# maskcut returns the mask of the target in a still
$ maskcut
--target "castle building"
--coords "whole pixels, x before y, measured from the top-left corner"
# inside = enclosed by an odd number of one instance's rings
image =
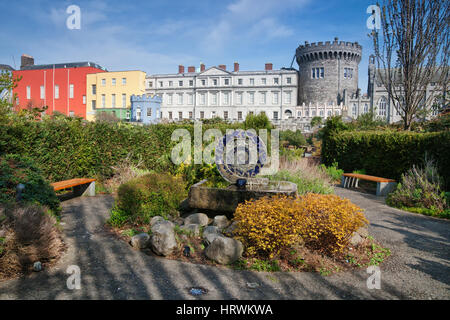
[[[347,95],[351,95],[357,92],[358,88],[358,67],[362,54],[362,46],[357,43],[339,41],[336,37],[333,42],[328,41],[324,43],[322,42],[308,44],[307,40],[304,45],[300,45],[296,50],[296,58],[299,68],[299,104],[319,103],[328,105],[346,103],[345,99]]]
[[[96,115],[103,112],[111,114],[122,120],[129,121],[131,118],[131,101],[130,97],[133,95],[141,95],[145,93],[145,81],[146,73],[142,71],[119,71],[115,72],[99,73],[87,74],[86,79],[87,105],[86,108],[87,120],[95,120]]]
[[[16,70],[12,71],[14,76],[22,78],[13,92],[17,97],[14,102],[15,109],[21,109],[47,106],[46,114],[52,114],[55,112],[59,112],[68,116],[77,116],[86,118],[86,75],[92,73],[105,73],[106,69],[92,62],[79,62],[39,65],[35,65],[33,57],[26,55],[22,55],[20,70]]]
[[[157,123],[161,120],[161,98],[158,96],[151,96],[143,94],[144,95],[133,95],[130,97],[131,103],[131,122],[146,124]]]
[[[266,63],[264,70],[256,71],[239,71],[239,63],[234,63],[232,71],[227,70],[225,65],[214,66],[207,69],[204,64],[200,64],[200,69],[196,70],[194,66],[189,66],[186,71],[184,66],[180,65],[177,74],[170,74],[148,75],[146,81],[146,93],[150,95],[159,95],[162,99],[161,110],[163,118],[173,121],[185,119],[209,119],[217,117],[232,121],[243,121],[248,114],[266,113],[269,119],[276,121],[293,116],[294,110],[297,105],[297,89],[298,75],[296,70],[283,68],[275,71],[271,63]]]

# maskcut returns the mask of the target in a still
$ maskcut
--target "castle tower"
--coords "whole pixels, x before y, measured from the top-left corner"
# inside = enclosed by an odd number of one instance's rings
[[[322,42],[308,44],[306,40],[304,45],[300,45],[296,50],[296,60],[299,66],[299,91],[298,102],[307,104],[311,103],[332,104],[346,103],[345,97],[357,92],[358,86],[358,66],[361,59],[362,51],[362,46],[357,43],[339,41],[336,37],[333,42],[328,41],[324,43]]]

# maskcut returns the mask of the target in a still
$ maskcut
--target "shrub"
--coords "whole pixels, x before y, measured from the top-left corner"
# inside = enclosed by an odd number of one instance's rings
[[[426,154],[435,160],[440,174],[444,180],[444,186],[448,191],[450,187],[450,152],[450,131],[427,133],[380,131],[345,131],[336,133],[324,137],[322,148],[322,160],[328,166],[335,162],[339,163],[340,168],[347,172],[351,172],[356,169],[363,169],[370,175],[379,176],[398,180],[402,175],[414,165],[420,165]]]
[[[322,195],[309,193],[299,198],[295,198],[279,195],[272,197],[265,197],[252,201],[247,201],[237,207],[233,220],[237,222],[236,236],[245,244],[246,251],[248,255],[258,254],[267,256],[271,259],[285,249],[289,248],[302,239],[306,245],[320,252],[331,254],[342,251],[347,245],[353,233],[368,222],[364,216],[362,209],[352,203],[347,199],[343,199],[335,195]]]
[[[251,129],[257,130],[261,129],[265,129],[270,130],[272,127],[272,125],[266,114],[262,113],[261,113],[257,115],[249,114],[247,115],[244,122],[244,126],[246,130]]]
[[[285,130],[285,131],[280,132],[280,140],[282,141],[286,141],[291,145],[296,147],[300,147],[306,145],[306,140],[301,131],[300,130],[294,131],[289,130]]]
[[[8,203],[15,202],[17,193],[17,185],[20,183],[26,186],[22,192],[22,201],[27,202],[40,204],[48,207],[55,213],[60,213],[60,203],[54,191],[49,182],[45,180],[40,169],[28,158],[17,155],[6,155],[0,158],[0,203]]]
[[[254,201],[249,201],[239,204],[234,214],[234,219],[237,223],[236,235],[244,244],[246,252],[250,255],[257,254],[266,255],[272,258],[280,252],[284,248],[288,248],[298,240],[298,235],[300,230],[301,212],[299,199],[282,196],[264,197]]]
[[[306,245],[325,253],[333,253],[342,251],[347,245],[349,240],[354,232],[369,222],[365,217],[361,208],[352,203],[347,199],[343,199],[336,195],[321,195],[309,193],[301,197],[299,204],[301,220],[299,232]]]
[[[33,263],[37,261],[44,263],[52,262],[59,256],[64,247],[60,234],[56,226],[56,219],[45,211],[41,206],[35,205],[27,205],[23,206],[18,206],[8,207],[5,211],[7,219],[0,223],[0,230],[3,225],[7,232],[6,238],[2,242],[3,249],[0,253],[0,278],[8,278],[12,276],[25,271],[29,271]]]
[[[443,212],[448,206],[445,193],[441,189],[442,180],[438,173],[433,161],[426,161],[425,167],[422,168],[414,166],[403,175],[395,191],[389,194],[386,201],[389,205],[400,208],[406,207],[407,208],[426,209],[428,210],[420,210],[424,213],[431,215],[438,215]]]
[[[148,223],[151,217],[159,215],[166,218],[177,213],[178,206],[186,196],[185,183],[181,177],[176,177],[169,174],[150,173],[137,178],[133,179],[119,187],[115,207],[112,212],[111,219],[117,226],[127,218],[128,221],[135,223]]]
[[[326,194],[333,193],[333,189],[331,185],[332,181],[326,172],[325,172],[318,166],[310,162],[305,158],[290,160],[285,158],[281,158],[279,171],[275,175],[269,176],[269,180],[284,180],[296,183],[299,194],[304,194],[308,192]]]
[[[325,171],[333,181],[340,181],[342,176],[344,172],[342,169],[338,169],[338,163],[336,162],[329,166],[328,167],[323,164],[321,164],[321,169]]]

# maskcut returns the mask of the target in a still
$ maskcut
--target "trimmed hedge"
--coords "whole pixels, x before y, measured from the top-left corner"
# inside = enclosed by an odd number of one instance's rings
[[[193,125],[189,123],[175,124],[161,124],[145,126],[137,126],[125,123],[87,122],[77,118],[44,119],[43,121],[32,121],[15,117],[7,123],[0,123],[0,154],[18,154],[33,159],[40,168],[47,179],[52,182],[84,176],[89,177],[105,178],[111,176],[113,172],[112,166],[116,165],[129,154],[131,154],[131,160],[137,164],[140,158],[145,168],[161,172],[174,172],[175,167],[170,159],[171,149],[180,141],[171,141],[172,132],[178,128],[187,129],[191,135],[192,143],[194,138]],[[219,128],[223,133],[227,129],[242,127],[242,124],[215,123],[208,125],[203,125],[203,131],[209,128]]]
[[[415,165],[423,165],[425,157],[435,159],[440,174],[444,180],[446,190],[450,190],[450,131],[426,133],[382,131],[340,131],[324,136],[324,141],[322,149],[322,159],[325,164],[329,166],[335,162],[346,172],[351,172],[358,169],[364,169],[368,175],[372,175],[399,180],[402,174]]]

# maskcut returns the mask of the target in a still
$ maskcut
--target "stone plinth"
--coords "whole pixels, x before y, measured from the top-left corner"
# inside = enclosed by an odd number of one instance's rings
[[[286,181],[278,181],[270,182],[266,185],[249,185],[242,189],[237,188],[235,185],[231,185],[224,189],[205,187],[202,185],[208,180],[203,180],[190,187],[188,200],[190,208],[201,209],[222,212],[234,213],[235,210],[239,203],[243,203],[247,200],[256,199],[266,196],[271,196],[277,194],[283,194],[291,196],[297,196],[297,185],[294,183]]]

